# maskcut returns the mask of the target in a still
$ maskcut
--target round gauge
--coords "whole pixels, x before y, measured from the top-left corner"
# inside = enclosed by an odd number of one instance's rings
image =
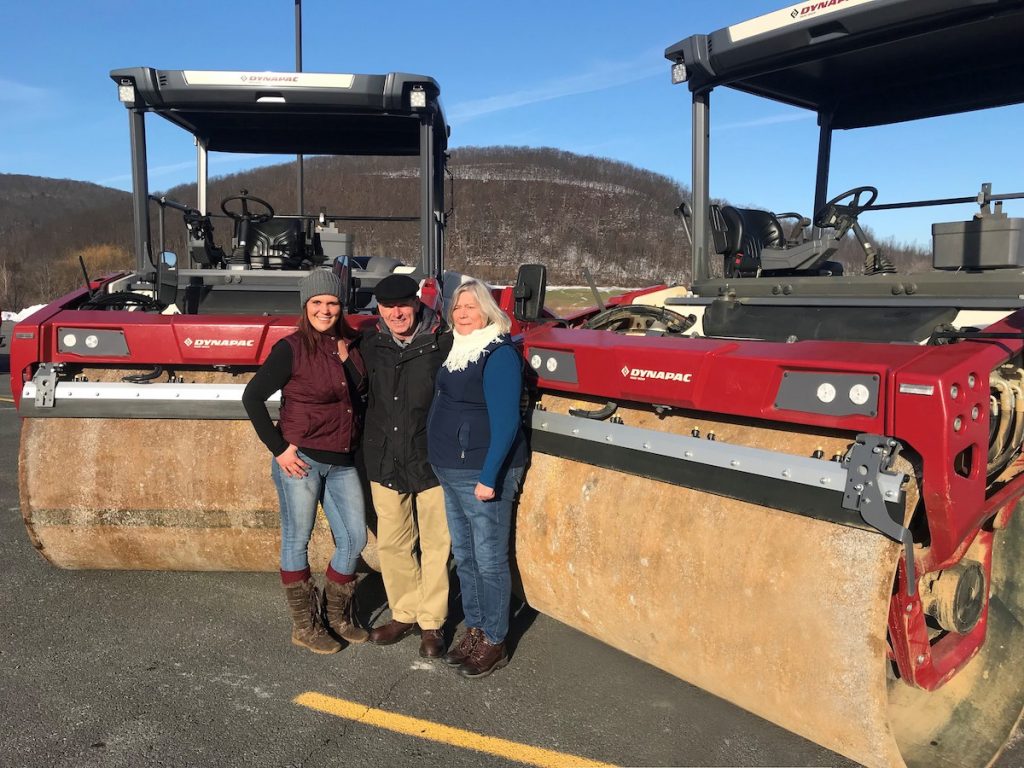
[[[536,370],[539,370],[542,364],[542,357],[538,354],[533,354],[530,359],[530,363],[532,368]]]
[[[553,357],[549,357],[546,361],[546,367],[547,371],[551,372],[555,372],[558,366],[557,360]]]
[[[870,392],[866,386],[862,384],[854,384],[849,391],[849,397],[850,401],[857,405],[864,405],[868,400],[870,396]]]
[[[63,343],[65,347],[74,347],[77,343],[77,338],[74,334],[68,333],[63,338]]]
[[[817,398],[823,403],[830,403],[836,398],[836,390],[833,384],[824,381],[817,389]]]
[[[98,337],[95,335],[88,335],[85,339],[85,345],[91,349],[95,349],[98,345]]]

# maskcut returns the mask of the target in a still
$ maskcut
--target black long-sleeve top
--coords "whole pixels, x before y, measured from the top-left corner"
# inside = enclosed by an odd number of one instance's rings
[[[273,393],[283,389],[292,376],[293,355],[291,346],[283,340],[275,344],[264,363],[256,372],[243,392],[242,403],[258,436],[275,457],[284,452],[289,444],[271,418],[265,402]],[[297,446],[306,455],[315,461],[340,466],[352,466],[354,454],[321,450]],[[362,391],[363,377],[349,357],[342,363],[350,392]]]

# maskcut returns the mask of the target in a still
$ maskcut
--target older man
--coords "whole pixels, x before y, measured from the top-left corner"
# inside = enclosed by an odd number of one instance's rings
[[[447,617],[449,581],[448,563],[451,543],[446,521],[443,493],[427,460],[426,423],[432,399],[436,373],[452,346],[452,334],[437,315],[417,299],[418,283],[407,275],[392,274],[379,282],[375,291],[380,319],[360,345],[369,375],[369,401],[364,432],[363,451],[373,502],[378,518],[378,549],[385,588],[391,610],[391,621],[370,631],[369,641],[380,646],[395,643],[419,627],[421,636],[420,656],[437,659],[446,652],[442,629]]]

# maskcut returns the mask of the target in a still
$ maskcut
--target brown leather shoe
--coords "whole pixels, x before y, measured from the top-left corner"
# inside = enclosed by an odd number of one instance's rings
[[[402,622],[395,620],[391,620],[386,624],[371,630],[368,638],[370,642],[376,645],[387,645],[394,644],[408,635],[416,628],[416,624]]]
[[[482,634],[467,660],[459,667],[459,671],[462,676],[469,678],[475,678],[484,677],[505,666],[509,661],[506,651],[505,643],[491,644]]]
[[[460,667],[469,657],[478,640],[484,636],[481,629],[474,627],[469,627],[464,633],[459,642],[442,657],[442,661],[446,664],[453,667]]]
[[[419,651],[419,655],[424,658],[441,658],[445,652],[445,645],[443,631],[440,629],[421,629],[421,642]]]

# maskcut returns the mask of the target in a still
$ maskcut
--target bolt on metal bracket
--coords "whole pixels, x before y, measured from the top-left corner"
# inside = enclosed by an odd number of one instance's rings
[[[35,406],[42,408],[52,408],[54,404],[54,398],[58,375],[63,368],[63,364],[41,363],[31,380],[35,386]]]
[[[890,470],[902,447],[897,440],[880,435],[859,434],[843,460],[847,470],[847,478],[843,501],[843,508],[858,512],[864,522],[886,536],[903,544],[907,582],[907,594],[913,596],[916,592],[916,577],[914,563],[912,534],[901,522],[892,518],[885,504],[885,498],[879,486],[879,478],[884,475],[895,476],[899,474]]]

